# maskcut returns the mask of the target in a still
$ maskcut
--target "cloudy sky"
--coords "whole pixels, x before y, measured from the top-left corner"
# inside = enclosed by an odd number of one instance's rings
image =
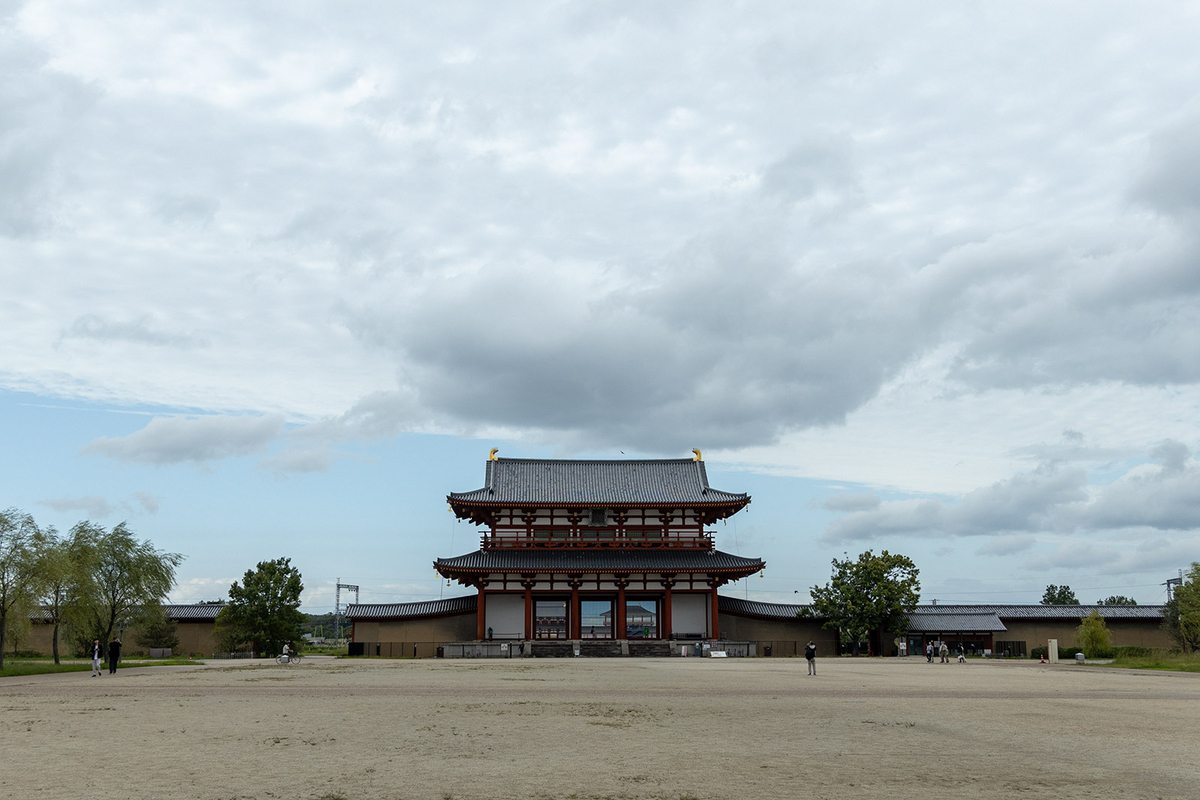
[[[174,601],[215,598],[256,561],[289,555],[305,575],[307,610],[331,610],[336,579],[362,586],[364,603],[462,594],[434,578],[431,560],[475,549],[478,534],[445,513],[445,493],[478,488],[490,446],[511,457],[684,456],[701,447],[716,487],[754,494],[754,505],[717,532],[721,549],[766,558],[768,571],[728,590],[764,600],[793,601],[829,577],[830,559],[874,548],[909,554],[921,567],[925,601],[1037,602],[1046,583],[1070,583],[1085,602],[1114,593],[1160,602],[1163,581],[1200,556],[1200,5],[1081,4],[517,3],[185,4],[0,2],[0,499],[62,529],[81,519],[129,525],[161,548],[186,554]]]

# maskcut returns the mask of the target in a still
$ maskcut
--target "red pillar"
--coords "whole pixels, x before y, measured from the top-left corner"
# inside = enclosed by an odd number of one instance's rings
[[[533,637],[533,614],[532,583],[525,583],[525,593],[524,638],[530,641]]]
[[[711,639],[718,639],[720,635],[719,628],[718,597],[718,584],[715,580],[712,584],[711,597]]]
[[[664,579],[664,585],[665,591],[662,617],[660,621],[660,638],[665,639],[669,639],[672,632],[672,592],[673,580],[669,579]]]
[[[626,639],[626,598],[625,589],[627,581],[619,578],[617,582],[618,592],[616,607],[614,613],[616,625],[615,630],[616,639],[621,640]]]
[[[579,591],[580,584],[577,579],[570,582],[571,590],[571,596],[569,613],[569,638],[576,640],[581,638],[580,600]]]
[[[482,640],[486,639],[485,586],[481,581],[478,588],[477,617],[477,639]]]

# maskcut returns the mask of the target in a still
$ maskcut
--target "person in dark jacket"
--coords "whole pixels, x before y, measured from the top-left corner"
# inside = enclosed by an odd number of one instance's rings
[[[120,660],[122,643],[119,637],[114,637],[108,646],[108,654],[109,674],[115,674],[119,660]]]
[[[815,658],[816,649],[815,642],[810,640],[805,649],[805,656],[808,666],[808,675],[816,675]]]

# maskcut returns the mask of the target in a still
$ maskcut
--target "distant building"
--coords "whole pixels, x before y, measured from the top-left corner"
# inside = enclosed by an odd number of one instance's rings
[[[723,635],[719,587],[765,569],[764,561],[716,550],[711,526],[748,506],[750,496],[712,488],[698,450],[692,459],[628,460],[498,459],[493,451],[486,463],[483,487],[447,496],[455,516],[480,526],[480,549],[467,554],[437,559],[433,565],[440,575],[476,590],[475,596],[411,604],[351,606],[346,617],[354,622],[353,639],[365,653],[421,655],[428,641],[582,642],[584,646],[635,641],[644,653],[667,653],[670,641],[719,640]],[[802,627],[825,640],[818,627],[809,621]],[[474,613],[474,624],[468,631],[467,614]],[[661,642],[657,651],[643,645]]]
[[[446,497],[456,517],[479,526],[480,548],[467,554],[436,559],[433,566],[443,578],[476,589],[473,595],[416,603],[351,605],[345,617],[353,623],[351,652],[388,656],[434,656],[442,645],[466,642],[512,642],[503,652],[541,652],[609,655],[637,651],[646,655],[678,652],[670,643],[725,640],[749,643],[748,651],[757,655],[798,656],[812,639],[823,657],[840,651],[837,633],[821,627],[823,620],[797,616],[806,606],[757,602],[717,594],[720,587],[764,569],[765,562],[716,550],[711,526],[748,506],[750,496],[711,488],[698,450],[694,459],[638,460],[497,459],[494,450],[487,460],[483,487]],[[871,652],[890,655],[923,652],[926,642],[962,643],[968,652],[1020,655],[1054,637],[1071,647],[1079,621],[1093,606],[920,606],[910,615],[907,633],[873,631]],[[1117,645],[1171,646],[1161,627],[1162,606],[1099,606]]]
[[[161,606],[167,617],[177,623],[176,632],[180,642],[172,651],[177,655],[190,655],[211,656],[216,650],[213,628],[217,616],[225,605],[215,604],[174,604]],[[38,611],[30,615],[33,623],[27,642],[22,648],[45,654],[52,653],[53,625],[48,624],[46,616]],[[116,633],[123,638],[123,655],[130,656],[144,654],[145,649],[136,644],[137,628],[130,628]],[[66,640],[60,627],[59,649],[61,657],[71,657],[73,642]]]
[[[483,488],[447,496],[455,516],[482,526],[481,548],[473,553],[434,561],[435,570],[449,579],[478,589],[476,639],[578,639],[587,638],[629,639],[633,630],[640,639],[719,638],[718,588],[764,569],[764,561],[716,551],[710,525],[743,509],[751,497],[710,487],[703,462],[698,455],[692,460],[550,460],[489,458]]]

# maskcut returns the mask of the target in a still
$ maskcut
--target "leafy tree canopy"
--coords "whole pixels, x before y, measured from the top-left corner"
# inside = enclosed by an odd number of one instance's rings
[[[1102,600],[1098,600],[1096,604],[1103,606],[1137,606],[1136,600],[1123,595],[1112,595]]]
[[[857,641],[869,632],[875,630],[902,633],[907,630],[907,613],[914,609],[919,599],[919,571],[908,557],[883,550],[878,556],[868,549],[856,559],[832,560],[833,571],[832,580],[823,587],[815,586],[810,588],[813,615],[826,618],[825,627],[842,631],[849,640]]]
[[[136,642],[139,646],[147,648],[174,648],[179,646],[178,628],[177,623],[159,605],[156,612],[147,612],[144,620],[138,631]]]
[[[1067,585],[1059,586],[1052,584],[1047,586],[1046,590],[1040,603],[1044,605],[1081,605],[1079,601],[1071,587]]]
[[[299,609],[303,586],[300,572],[290,565],[290,558],[280,558],[272,561],[259,562],[255,569],[246,572],[241,583],[235,582],[231,585],[228,604],[219,614],[215,634],[225,647],[235,649],[239,646],[250,645],[255,653],[278,653],[285,642],[297,642],[302,634],[305,616]]]
[[[95,536],[95,547],[90,571],[92,579],[88,587],[89,596],[83,600],[92,612],[92,636],[106,642],[110,640],[115,630],[130,627],[142,621],[145,615],[160,612],[157,606],[166,596],[175,582],[175,569],[182,561],[182,555],[156,550],[150,541],[140,541],[122,522],[109,531],[90,523],[79,523],[88,527],[90,535]]]
[[[1200,563],[1194,562],[1183,583],[1176,588],[1171,599],[1166,606],[1163,624],[1184,651],[1194,652],[1200,649]]]
[[[1112,643],[1111,634],[1099,612],[1093,609],[1088,617],[1081,618],[1081,623],[1077,631],[1077,639],[1086,656],[1094,658],[1108,656],[1112,651]]]
[[[52,650],[55,663],[60,663],[60,629],[65,625],[72,625],[77,628],[89,628],[88,598],[95,595],[94,578],[91,571],[96,563],[96,529],[88,523],[78,523],[63,537],[52,526],[39,531],[33,535],[33,548],[35,563],[35,588],[44,623],[53,625]]]
[[[23,623],[27,621],[28,610],[34,601],[36,593],[35,564],[33,542],[38,530],[32,516],[11,508],[0,512],[0,669],[3,668],[4,650],[8,634],[15,626],[16,619],[10,619],[10,615],[21,615]]]

